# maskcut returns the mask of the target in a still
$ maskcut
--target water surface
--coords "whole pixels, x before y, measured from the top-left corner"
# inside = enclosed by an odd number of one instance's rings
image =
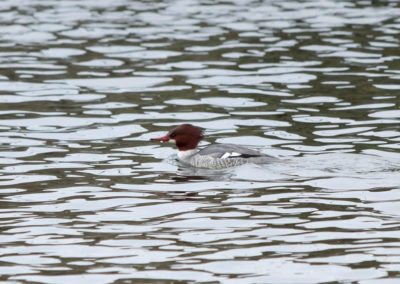
[[[396,283],[400,275],[400,134],[399,129],[400,51],[400,7],[398,1],[232,1],[105,1],[5,0],[0,3],[0,225],[0,281],[7,283],[131,283],[135,282],[186,283]],[[148,140],[181,123],[193,123],[208,130],[204,143],[233,143],[246,145],[280,159],[269,165],[249,165],[222,171],[186,168],[176,163],[174,145],[159,145]]]

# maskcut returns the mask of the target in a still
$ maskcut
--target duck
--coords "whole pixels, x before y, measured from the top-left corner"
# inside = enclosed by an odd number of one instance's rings
[[[173,140],[178,149],[177,160],[183,164],[197,168],[214,169],[222,169],[234,167],[249,163],[256,164],[262,164],[271,162],[274,158],[261,152],[242,146],[233,144],[212,144],[200,149],[198,147],[199,143],[204,137],[204,131],[202,128],[189,124],[182,124],[170,130],[166,135],[155,138],[151,138],[151,141],[155,141],[163,143]]]

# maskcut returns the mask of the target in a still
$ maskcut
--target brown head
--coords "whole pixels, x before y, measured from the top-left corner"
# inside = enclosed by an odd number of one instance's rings
[[[183,124],[176,127],[171,130],[164,136],[157,138],[152,138],[151,141],[167,142],[170,140],[175,140],[176,146],[180,151],[184,151],[188,150],[195,149],[200,141],[203,137],[203,131],[201,128],[194,126],[190,124]]]

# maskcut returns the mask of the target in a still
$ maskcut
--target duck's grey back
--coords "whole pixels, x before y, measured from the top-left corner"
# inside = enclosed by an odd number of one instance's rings
[[[207,147],[201,150],[187,159],[185,162],[195,167],[215,169],[220,169],[232,167],[237,166],[248,163],[256,163],[254,164],[268,163],[275,159],[275,158],[269,156],[257,151],[253,150],[240,146],[232,144],[215,144]]]

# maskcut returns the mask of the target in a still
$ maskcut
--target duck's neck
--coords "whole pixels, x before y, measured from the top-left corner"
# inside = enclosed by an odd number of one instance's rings
[[[198,152],[198,149],[196,148],[192,149],[186,150],[179,150],[178,155],[178,160],[186,160]]]

